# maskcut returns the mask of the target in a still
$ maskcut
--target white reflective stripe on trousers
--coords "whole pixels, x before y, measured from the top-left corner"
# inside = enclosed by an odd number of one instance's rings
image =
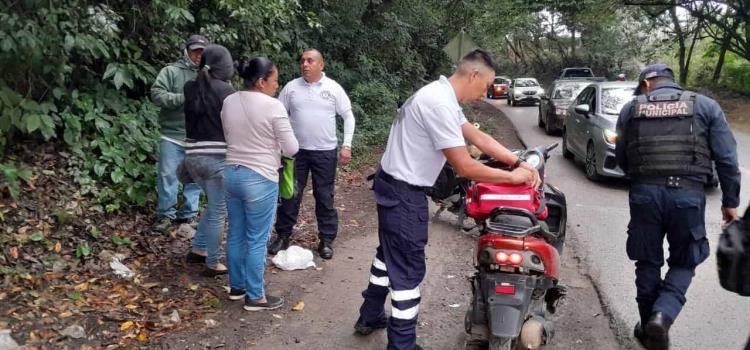
[[[369,280],[372,284],[384,287],[388,287],[389,285],[389,280],[387,276],[382,277],[378,277],[373,275],[370,275],[370,279]]]
[[[408,320],[414,319],[417,316],[419,309],[419,305],[415,306],[405,310],[401,310],[395,307],[392,307],[391,317],[399,319]]]
[[[377,269],[383,271],[387,271],[385,263],[380,260],[376,257],[375,257],[372,265]]]
[[[416,288],[408,290],[395,290],[391,289],[391,299],[395,301],[402,301],[411,300],[415,299],[420,298],[420,290],[418,285]]]

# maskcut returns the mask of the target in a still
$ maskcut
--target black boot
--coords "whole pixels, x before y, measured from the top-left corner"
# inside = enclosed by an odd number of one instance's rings
[[[647,337],[646,340],[647,348],[650,350],[669,350],[669,337],[668,335],[669,329],[673,321],[666,316],[661,312],[654,312],[651,316],[644,328]]]
[[[318,247],[318,252],[321,258],[326,259],[331,259],[333,256],[334,250],[333,250],[331,242],[326,242],[328,241],[321,240]]]
[[[279,251],[284,250],[286,250],[289,246],[289,238],[285,238],[280,236],[276,236],[278,237],[268,246],[268,254],[272,255],[276,255]]]
[[[635,326],[634,331],[634,336],[638,342],[642,347],[646,348],[646,338],[647,338],[644,330],[639,321]]]
[[[367,323],[360,317],[357,321],[354,326],[356,334],[363,336],[366,336],[372,333],[378,329],[383,329],[387,327],[387,318],[385,317],[382,318],[373,323]]]

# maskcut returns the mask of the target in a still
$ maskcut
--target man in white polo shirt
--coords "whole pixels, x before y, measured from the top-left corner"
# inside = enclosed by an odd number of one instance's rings
[[[424,189],[433,185],[447,159],[460,176],[479,181],[502,183],[527,183],[539,186],[539,175],[533,167],[525,163],[491,137],[467,122],[459,103],[480,100],[494,79],[495,71],[493,62],[485,51],[474,50],[461,59],[454,74],[450,78],[442,77],[417,91],[400,109],[392,125],[386,149],[380,163],[381,167],[375,178],[373,188],[378,214],[379,245],[370,271],[368,288],[362,293],[364,301],[360,309],[360,316],[355,325],[356,334],[367,335],[380,328],[388,328],[388,350],[409,350],[422,349],[416,343],[416,326],[421,296],[419,286],[425,274],[426,267],[424,250],[428,237],[428,205]],[[505,171],[488,167],[471,158],[466,147],[466,140],[495,159],[515,166],[514,171]],[[384,304],[390,290],[392,310],[390,320],[385,317]]]
[[[280,93],[279,98],[289,112],[289,118],[300,148],[295,158],[295,174],[298,192],[294,199],[282,201],[277,213],[277,221],[275,226],[277,237],[268,247],[269,254],[274,254],[288,247],[293,227],[297,221],[300,203],[309,174],[312,175],[313,194],[315,199],[319,238],[318,254],[325,259],[331,259],[333,255],[332,243],[337,234],[338,224],[337,210],[334,206],[334,192],[337,162],[337,153],[342,164],[347,164],[351,159],[351,144],[355,126],[355,122],[350,101],[343,88],[335,81],[325,76],[323,70],[325,65],[321,53],[314,49],[305,49],[301,57],[300,66],[303,76],[287,83]],[[337,152],[338,142],[336,134],[336,115],[343,117],[344,135],[340,152]]]

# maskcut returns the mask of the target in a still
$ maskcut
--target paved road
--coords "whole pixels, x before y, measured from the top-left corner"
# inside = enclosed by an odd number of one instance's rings
[[[569,237],[572,236],[575,250],[583,259],[584,264],[601,293],[602,299],[622,333],[630,333],[638,318],[635,300],[634,267],[625,254],[626,227],[629,219],[627,195],[627,186],[619,181],[607,181],[603,183],[592,183],[585,178],[581,163],[575,164],[563,158],[559,147],[552,153],[547,172],[549,181],[563,190],[568,198]],[[695,278],[688,292],[686,306],[672,328],[671,333],[673,349],[742,349],[750,331],[750,298],[743,298],[722,289],[718,283],[714,253],[719,236],[721,219],[720,208],[720,190],[708,194],[706,224],[712,251],[711,257],[698,267]],[[561,138],[548,136],[537,126],[537,107],[510,107],[502,100],[489,101],[504,112],[515,125],[521,138],[529,146],[554,142],[561,142]],[[743,168],[742,211],[750,197],[750,154],[741,151],[740,164]],[[739,150],[747,150],[750,145],[750,134],[735,132]]]

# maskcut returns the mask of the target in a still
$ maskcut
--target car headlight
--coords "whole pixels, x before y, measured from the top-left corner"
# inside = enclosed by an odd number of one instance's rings
[[[555,113],[558,115],[565,115],[567,111],[567,108],[556,108]]]
[[[616,132],[609,129],[604,129],[603,132],[603,136],[606,142],[612,145],[616,143],[617,138],[617,134]]]
[[[523,94],[522,92],[518,91],[514,91],[514,95],[517,96],[522,96]]]
[[[544,94],[545,90],[544,92],[544,89],[541,88],[537,90],[537,94],[541,95]]]

